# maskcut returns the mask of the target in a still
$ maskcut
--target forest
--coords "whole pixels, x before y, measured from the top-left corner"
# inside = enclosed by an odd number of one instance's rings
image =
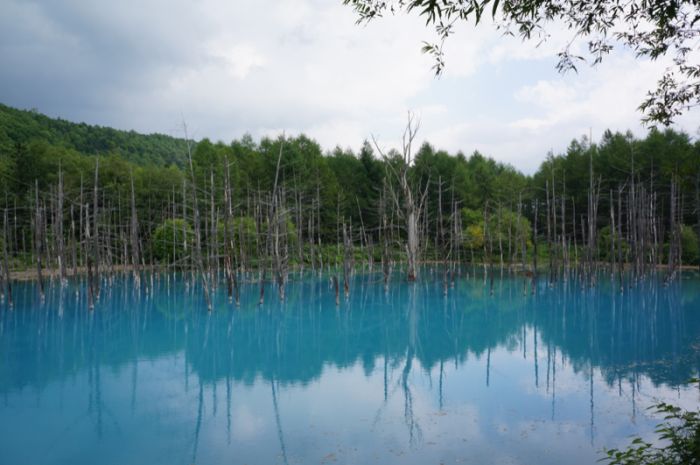
[[[669,279],[684,265],[699,265],[700,201],[700,143],[673,129],[650,130],[644,139],[629,133],[606,131],[597,143],[584,136],[573,140],[564,153],[548,154],[536,173],[528,176],[479,152],[450,154],[427,143],[414,147],[419,125],[410,114],[399,149],[385,150],[371,140],[364,141],[359,152],[337,147],[327,152],[306,135],[256,139],[246,135],[229,143],[188,139],[185,125],[181,139],[162,135],[144,135],[50,118],[35,112],[0,106],[0,190],[3,293],[10,294],[13,272],[32,269],[42,286],[43,273],[61,278],[85,272],[98,289],[98,275],[121,269],[163,269],[189,271],[201,278],[205,293],[223,275],[231,295],[237,292],[239,273],[257,271],[261,286],[269,278],[277,284],[281,299],[291,268],[336,269],[335,285],[348,291],[348,277],[357,266],[381,269],[387,282],[392,266],[404,270],[407,280],[417,280],[421,263],[443,262],[445,285],[466,262],[488,270],[517,270],[535,278],[541,273],[554,280],[573,269],[584,282],[595,283],[598,270],[631,271],[635,278],[663,268]]]

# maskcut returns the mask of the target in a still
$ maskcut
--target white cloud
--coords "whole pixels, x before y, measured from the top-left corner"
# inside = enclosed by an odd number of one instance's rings
[[[531,86],[525,86],[519,89],[515,94],[516,99],[526,103],[529,103],[549,109],[556,109],[570,104],[576,98],[576,91],[569,85],[561,80],[557,81],[548,81],[542,80]]]
[[[266,61],[265,57],[252,46],[245,44],[225,45],[217,43],[212,45],[210,53],[214,57],[223,61],[223,67],[227,69],[230,75],[240,80],[245,79],[252,70],[265,66]]]
[[[182,114],[199,137],[228,140],[250,131],[255,137],[282,129],[290,133],[305,132],[329,149],[336,145],[358,148],[363,139],[375,133],[384,146],[397,143],[409,108],[422,118],[421,136],[437,147],[469,153],[476,149],[527,171],[533,171],[549,150],[563,151],[570,139],[593,129],[594,137],[605,129],[642,131],[637,106],[663,70],[664,63],[638,61],[626,54],[609,56],[598,68],[560,77],[553,68],[557,51],[570,39],[569,31],[553,26],[550,39],[541,46],[503,35],[487,23],[477,28],[462,25],[446,46],[447,67],[443,78],[434,80],[431,58],[419,52],[423,40],[430,41],[433,33],[417,15],[388,16],[367,25],[357,25],[354,12],[339,1],[313,0],[261,0],[256,2],[172,0],[108,2],[0,0],[0,61],[0,102],[21,107],[32,107],[62,117],[148,132],[177,133]],[[679,126],[693,132],[700,119],[694,113],[681,119]]]

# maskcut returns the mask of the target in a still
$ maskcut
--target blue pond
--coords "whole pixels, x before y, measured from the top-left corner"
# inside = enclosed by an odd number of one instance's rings
[[[328,276],[294,275],[283,304],[269,285],[264,305],[259,305],[256,284],[242,285],[240,309],[227,303],[224,287],[216,289],[213,313],[206,312],[201,292],[179,276],[160,275],[135,286],[130,277],[116,278],[110,287],[103,283],[101,297],[93,312],[87,310],[84,287],[77,283],[51,287],[42,304],[32,283],[16,284],[14,310],[0,303],[0,465],[314,464],[595,464],[604,447],[625,446],[631,433],[651,437],[658,420],[646,408],[660,399],[688,408],[698,406],[699,389],[684,384],[700,368],[700,277],[687,273],[667,287],[652,280],[620,293],[604,278],[595,289],[582,289],[577,283],[539,284],[536,295],[528,293],[524,277],[497,277],[492,286],[482,278],[461,276],[444,297],[440,277],[426,268],[421,283],[407,284],[395,279],[386,291],[377,275],[355,275],[349,295],[337,307]]]

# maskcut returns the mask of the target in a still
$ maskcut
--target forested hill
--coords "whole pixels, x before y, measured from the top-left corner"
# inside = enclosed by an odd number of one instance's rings
[[[36,111],[19,110],[0,103],[0,153],[10,153],[33,142],[44,142],[50,145],[74,150],[89,155],[118,154],[130,161],[140,164],[150,164],[163,165],[174,164],[181,165],[185,159],[183,139],[160,134],[145,135],[132,131],[125,131],[83,123],[76,123],[58,118],[51,118]]]

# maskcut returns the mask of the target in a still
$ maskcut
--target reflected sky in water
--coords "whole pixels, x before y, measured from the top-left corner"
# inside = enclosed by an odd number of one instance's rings
[[[658,420],[645,409],[659,398],[688,408],[697,407],[700,396],[697,386],[684,385],[700,368],[700,278],[691,272],[666,288],[652,280],[620,293],[604,278],[595,289],[582,289],[578,283],[539,284],[534,296],[524,278],[504,276],[491,284],[478,277],[460,277],[444,297],[440,277],[426,269],[423,282],[411,285],[395,280],[386,291],[378,274],[355,275],[350,294],[337,308],[328,276],[295,275],[283,304],[269,285],[265,304],[258,305],[258,287],[244,284],[240,309],[228,304],[223,287],[216,291],[214,312],[207,314],[200,291],[179,276],[163,275],[134,284],[131,278],[115,278],[112,287],[105,285],[94,313],[87,310],[84,288],[74,282],[64,289],[54,285],[42,305],[31,282],[15,285],[15,308],[0,307],[0,464],[181,464],[432,463],[593,464],[604,447],[624,446],[632,433],[650,437]]]

